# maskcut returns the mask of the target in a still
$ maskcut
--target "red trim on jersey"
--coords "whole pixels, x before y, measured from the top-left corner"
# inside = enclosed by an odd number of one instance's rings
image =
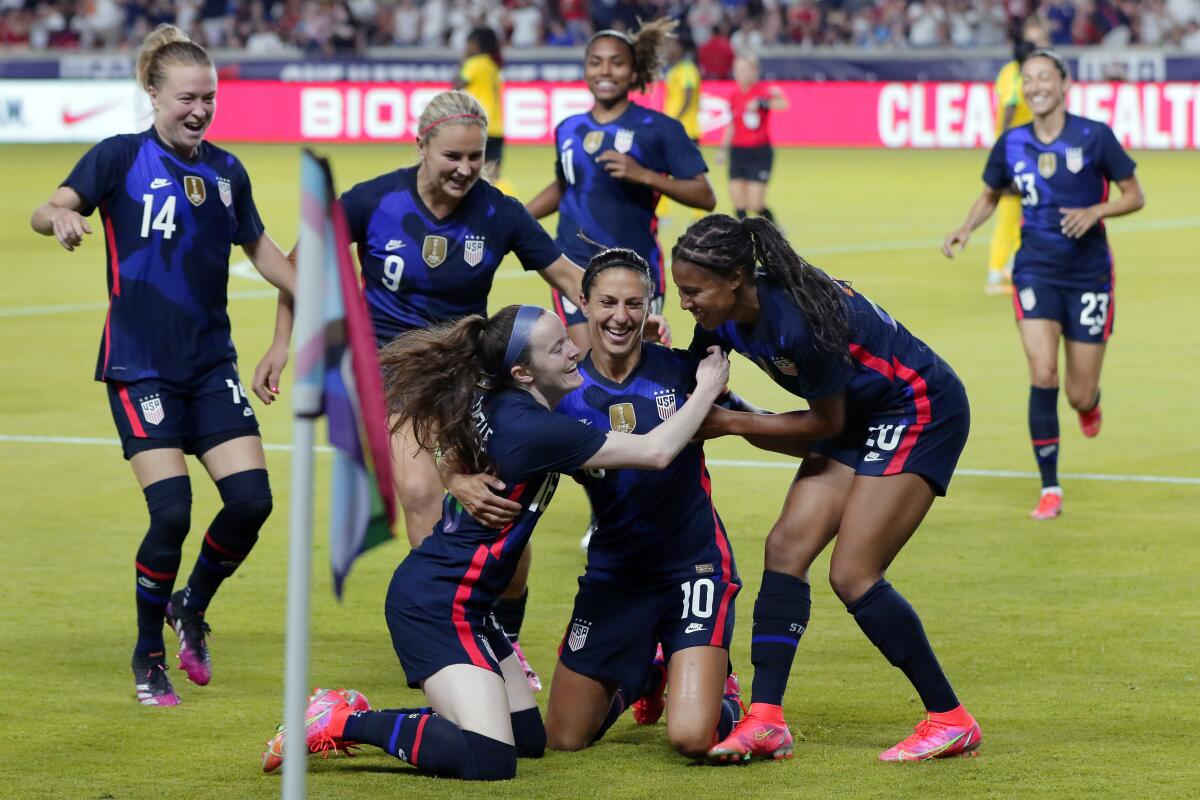
[[[877,372],[890,381],[895,379],[895,371],[893,365],[881,358],[873,355],[867,351],[862,346],[852,342],[849,346],[851,356],[860,363],[869,368]]]
[[[125,384],[119,386],[118,393],[135,437],[138,438],[148,438],[146,433],[134,409]]]
[[[931,409],[926,382],[918,373],[902,364],[897,358],[893,357],[893,361],[897,375],[908,384],[912,392],[913,403],[916,411],[916,424],[910,426],[899,447],[883,474],[886,476],[900,473],[923,428],[932,421]]]
[[[101,205],[100,210],[104,223],[106,242],[108,246],[110,271],[112,276],[112,287],[104,328],[104,358],[101,376],[107,371],[111,346],[111,321],[112,299],[120,296],[119,259],[111,219],[107,213],[106,206]]]
[[[489,553],[489,546],[481,544],[477,548],[467,571],[457,588],[452,605],[452,621],[461,645],[475,666],[491,670],[491,665],[483,655],[475,641],[470,625],[465,616],[465,604],[481,574]]]
[[[561,293],[556,289],[552,289],[552,300],[556,314],[562,322],[564,326],[568,326],[569,324],[565,310],[562,304],[562,300]]]
[[[1032,439],[1033,446],[1037,447],[1054,444],[1058,444],[1060,440],[1059,436],[1054,438],[1044,439]]]
[[[1107,342],[1112,332],[1115,313],[1115,261],[1112,253],[1111,244],[1108,248],[1110,263],[1110,278],[1109,301],[1103,335],[1103,342]]]
[[[721,598],[718,612],[714,625],[713,633],[709,645],[722,647],[723,631],[730,604],[739,587],[732,583],[732,560],[727,535],[721,524],[712,501],[711,480],[706,468],[704,457],[702,453],[700,464],[700,482],[708,500],[714,523],[714,538],[717,548],[721,555],[721,575],[726,587]]]
[[[430,715],[422,714],[418,722],[411,753],[409,757],[409,762],[414,766],[418,765],[417,758],[423,734],[423,729]]]
[[[178,573],[162,573],[151,570],[135,560],[135,564],[138,571],[158,580],[170,580],[175,578]]]

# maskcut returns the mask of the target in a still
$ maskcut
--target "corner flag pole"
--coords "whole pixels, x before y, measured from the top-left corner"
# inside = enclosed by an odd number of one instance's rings
[[[315,417],[321,413],[324,360],[323,299],[327,272],[329,207],[332,192],[327,167],[307,149],[301,155],[301,203],[298,269],[293,340],[296,344],[293,402],[294,424],[290,511],[290,534],[285,663],[284,725],[288,735],[283,760],[282,797],[286,800],[304,800],[308,750],[305,737],[305,713],[307,705],[311,569],[312,563],[313,459]]]

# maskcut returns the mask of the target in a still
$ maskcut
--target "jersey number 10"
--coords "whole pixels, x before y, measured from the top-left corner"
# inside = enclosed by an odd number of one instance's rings
[[[167,195],[164,203],[157,215],[153,215],[153,203],[155,196],[151,194],[143,194],[144,207],[140,234],[142,238],[149,238],[152,230],[162,231],[164,239],[170,240],[177,227],[174,222],[176,199],[176,195]]]

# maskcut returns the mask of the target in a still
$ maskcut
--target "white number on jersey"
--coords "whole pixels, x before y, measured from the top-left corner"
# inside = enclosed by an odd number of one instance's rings
[[[571,185],[575,185],[576,182],[573,163],[573,153],[572,142],[568,141],[564,146],[561,152],[560,161],[565,180]]]
[[[240,404],[246,397],[246,393],[243,385],[238,381],[236,382],[231,379],[226,379],[227,387],[231,388],[233,404]]]
[[[559,473],[551,473],[544,479],[543,483],[527,510],[531,513],[535,513],[547,507],[555,492],[559,479]]]
[[[175,195],[167,195],[164,203],[157,216],[153,216],[153,206],[154,194],[143,194],[144,208],[140,235],[144,238],[149,238],[151,230],[162,231],[164,239],[170,240],[177,227],[174,222],[176,199]]]
[[[702,578],[692,582],[684,582],[680,585],[683,592],[683,608],[681,619],[687,619],[690,610],[692,616],[703,618],[712,617],[715,588],[713,580],[709,578]]]
[[[384,274],[383,283],[385,287],[392,291],[397,291],[400,285],[404,267],[404,260],[398,255],[389,255],[384,261]]]
[[[1014,179],[1014,186],[1021,195],[1021,204],[1024,206],[1036,206],[1038,203],[1038,194],[1035,182],[1035,176],[1032,174],[1017,174]]]
[[[1090,326],[1104,326],[1107,319],[1110,296],[1107,292],[1096,293],[1092,292],[1083,292],[1080,299],[1083,306],[1080,316],[1080,324]]]

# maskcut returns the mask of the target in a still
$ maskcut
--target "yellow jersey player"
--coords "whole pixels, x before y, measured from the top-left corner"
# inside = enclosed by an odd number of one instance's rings
[[[1021,65],[1031,51],[1049,45],[1049,35],[1038,17],[1030,17],[1024,23],[1022,37],[1014,43],[1013,60],[1005,64],[998,73],[994,88],[997,100],[996,121],[996,139],[1007,129],[1032,122],[1032,115],[1022,96]],[[1005,195],[998,204],[988,259],[988,272],[985,293],[991,295],[1008,295],[1012,294],[1011,273],[1012,258],[1020,245],[1021,208],[1020,198],[1015,195]]]
[[[666,43],[667,70],[665,76],[665,91],[664,114],[678,120],[683,125],[685,132],[699,147],[701,134],[700,121],[701,76],[698,68],[689,54],[693,48],[690,38],[670,37]],[[657,207],[657,215],[664,218],[670,214],[671,200],[664,196]],[[698,219],[705,213],[699,209],[692,209],[692,219]]]
[[[486,113],[488,121],[485,155],[486,164],[484,177],[507,194],[513,195],[511,187],[501,179],[504,139],[502,60],[498,35],[490,28],[485,26],[473,29],[467,38],[464,61],[459,74],[454,83],[455,88],[466,92],[478,100]]]

